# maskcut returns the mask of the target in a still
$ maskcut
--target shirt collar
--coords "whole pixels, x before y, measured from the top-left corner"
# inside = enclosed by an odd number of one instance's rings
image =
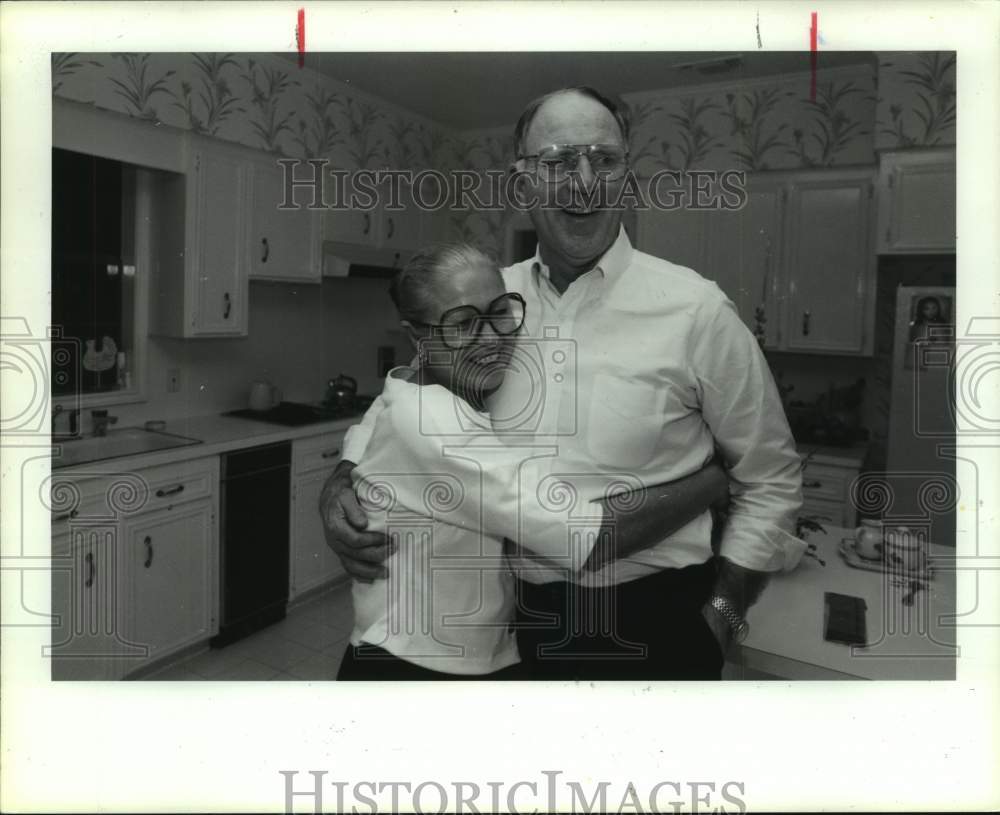
[[[603,254],[594,267],[602,276],[606,280],[613,281],[619,279],[631,263],[633,249],[625,229],[621,225],[618,237],[612,246]],[[539,245],[531,262],[531,269],[550,283],[550,276],[549,269],[542,259]]]

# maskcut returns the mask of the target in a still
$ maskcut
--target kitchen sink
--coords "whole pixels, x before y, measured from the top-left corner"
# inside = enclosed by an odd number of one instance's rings
[[[93,436],[63,441],[53,445],[52,467],[54,469],[102,460],[134,455],[196,444],[201,444],[200,440],[160,431],[153,431],[137,427],[109,430],[105,436]]]

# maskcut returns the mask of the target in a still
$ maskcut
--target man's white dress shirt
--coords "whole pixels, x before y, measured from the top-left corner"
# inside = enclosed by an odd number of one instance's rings
[[[732,495],[728,522],[722,534],[720,554],[745,568],[774,572],[798,560],[805,545],[791,534],[801,502],[801,466],[770,370],[752,334],[741,321],[734,306],[717,285],[688,269],[633,249],[624,230],[592,270],[575,279],[561,295],[551,283],[540,255],[502,270],[506,287],[523,295],[527,303],[524,334],[491,412],[500,436],[524,445],[527,432],[536,444],[558,448],[550,470],[578,492],[573,512],[587,514],[590,500],[602,496],[615,473],[623,488],[664,483],[693,473],[709,462],[717,445],[728,465]],[[663,541],[599,571],[576,576],[530,561],[511,562],[521,576],[534,582],[573,579],[589,585],[606,585],[635,579],[664,568],[677,568],[705,562],[711,555],[711,515],[708,511]],[[350,429],[343,452],[346,460],[361,460],[374,419],[383,407],[377,399],[361,423]],[[520,434],[505,436],[505,427]]]

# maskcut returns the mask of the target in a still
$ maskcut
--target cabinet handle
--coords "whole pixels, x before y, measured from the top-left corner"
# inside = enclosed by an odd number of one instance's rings
[[[164,497],[177,494],[183,491],[185,485],[179,484],[172,487],[159,489],[155,492],[157,497]]]
[[[58,522],[59,521],[76,518],[78,515],[78,511],[75,509],[57,516],[54,520]]]
[[[86,588],[91,588],[93,585],[95,577],[95,568],[93,554],[88,552],[84,558],[88,568],[88,575],[84,584]]]
[[[228,319],[230,315],[232,302],[229,292],[225,292],[223,298],[224,302],[223,317],[224,319]]]
[[[810,323],[811,313],[808,309],[803,312],[803,317],[802,330],[803,336],[808,336],[810,332]]]
[[[389,217],[388,220],[387,239],[392,239],[394,232],[394,221],[392,217]]]
[[[322,453],[321,456],[323,459],[327,459],[336,457],[340,455],[340,450],[338,447],[337,449],[329,450]]]
[[[269,256],[269,243],[266,237],[262,239],[262,250],[261,263],[267,263]]]
[[[147,535],[144,539],[144,544],[146,548],[146,558],[143,566],[148,569],[151,565],[153,560],[153,549],[151,537]]]
[[[812,480],[803,482],[803,489],[813,489],[822,487],[822,483],[817,480]]]
[[[362,234],[367,236],[369,234],[371,225],[371,218],[369,213],[365,212],[363,215],[364,219],[364,224]]]

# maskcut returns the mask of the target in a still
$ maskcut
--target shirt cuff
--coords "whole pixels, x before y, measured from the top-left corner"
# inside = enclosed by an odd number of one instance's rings
[[[768,572],[790,571],[796,567],[806,549],[806,543],[777,525],[759,521],[735,520],[731,519],[721,540],[719,555],[748,570]]]

